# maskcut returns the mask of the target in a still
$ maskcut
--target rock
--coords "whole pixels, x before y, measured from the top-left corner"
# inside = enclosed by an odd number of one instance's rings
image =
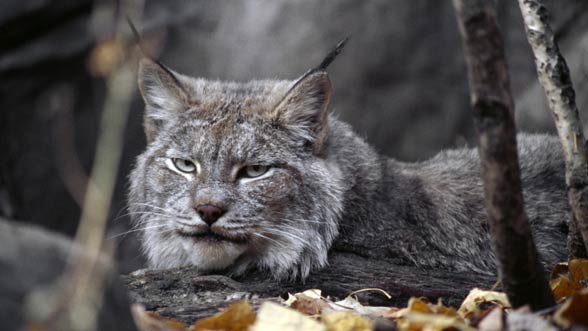
[[[0,252],[0,330],[19,330],[32,321],[28,318],[33,314],[42,310],[51,311],[56,307],[51,304],[51,294],[58,294],[56,285],[66,265],[67,260],[72,249],[75,254],[81,254],[78,248],[72,248],[72,242],[64,236],[44,230],[38,227],[17,223],[0,218],[0,241],[2,245]],[[129,303],[125,292],[111,263],[101,258],[102,265],[109,265],[103,292],[102,304],[98,314],[98,326],[95,330],[135,330],[134,323],[130,314]]]

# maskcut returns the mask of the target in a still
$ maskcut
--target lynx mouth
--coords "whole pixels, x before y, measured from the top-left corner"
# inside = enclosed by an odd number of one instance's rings
[[[178,234],[183,237],[190,238],[195,241],[214,242],[221,242],[225,241],[234,243],[239,244],[245,244],[247,241],[246,237],[242,236],[229,235],[223,234],[209,230],[205,230],[207,231],[195,232],[191,233],[182,231],[178,231]]]

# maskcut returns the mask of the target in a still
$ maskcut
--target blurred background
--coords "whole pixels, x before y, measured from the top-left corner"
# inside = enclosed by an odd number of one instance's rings
[[[209,78],[243,81],[258,78],[295,78],[320,62],[325,54],[344,36],[351,35],[351,40],[340,57],[329,68],[334,90],[331,108],[382,153],[404,161],[424,160],[442,149],[471,144],[473,132],[464,60],[451,1],[411,0],[335,0],[325,1],[251,0],[235,1],[171,0],[163,1],[147,0],[142,20],[135,22],[145,38],[156,40],[159,47],[156,53],[163,63],[184,74]],[[83,178],[91,169],[105,93],[105,80],[89,69],[89,58],[105,31],[113,28],[104,22],[125,19],[120,13],[103,11],[109,18],[96,21],[96,12],[113,4],[106,1],[76,0],[3,0],[0,4],[0,216],[37,224],[69,235],[74,235],[80,215],[80,205],[85,189]],[[517,1],[498,0],[497,7],[509,62],[518,130],[530,132],[553,132],[553,126],[541,88],[537,84],[532,54],[526,40]],[[580,111],[588,108],[588,2],[584,0],[547,1],[560,46],[571,70]],[[129,221],[125,212],[127,177],[136,157],[146,145],[141,125],[143,103],[135,90],[123,144],[124,150],[111,210],[108,236],[112,237],[129,229]],[[126,272],[142,267],[144,262],[134,235],[115,237],[121,272]]]

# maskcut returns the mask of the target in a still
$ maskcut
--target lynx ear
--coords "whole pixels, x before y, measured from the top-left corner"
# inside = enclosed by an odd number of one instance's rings
[[[188,108],[190,103],[188,94],[185,87],[182,82],[182,76],[174,72],[160,63],[146,58],[141,60],[139,67],[138,83],[141,94],[146,105],[144,121],[145,131],[148,141],[152,140],[161,122],[172,118],[180,112]]]
[[[285,97],[280,101],[274,110],[273,115],[275,119],[279,124],[313,145],[315,154],[320,152],[328,134],[328,118],[327,110],[332,90],[330,81],[327,73],[323,70],[311,70],[300,78],[287,93]]]

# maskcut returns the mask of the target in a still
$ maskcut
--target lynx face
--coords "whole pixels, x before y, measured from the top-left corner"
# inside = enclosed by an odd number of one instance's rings
[[[130,177],[129,207],[136,227],[141,230],[143,247],[152,267],[163,268],[192,265],[203,272],[220,271],[239,274],[250,268],[266,269],[276,278],[306,277],[311,269],[325,265],[329,248],[338,230],[338,221],[342,207],[342,178],[335,162],[330,161],[325,148],[328,143],[328,123],[327,109],[330,93],[330,84],[325,71],[310,72],[297,81],[253,81],[248,83],[216,82],[182,76],[150,60],[144,60],[140,67],[139,84],[146,104],[145,127],[148,143],[146,151],[138,157],[137,164]]]

